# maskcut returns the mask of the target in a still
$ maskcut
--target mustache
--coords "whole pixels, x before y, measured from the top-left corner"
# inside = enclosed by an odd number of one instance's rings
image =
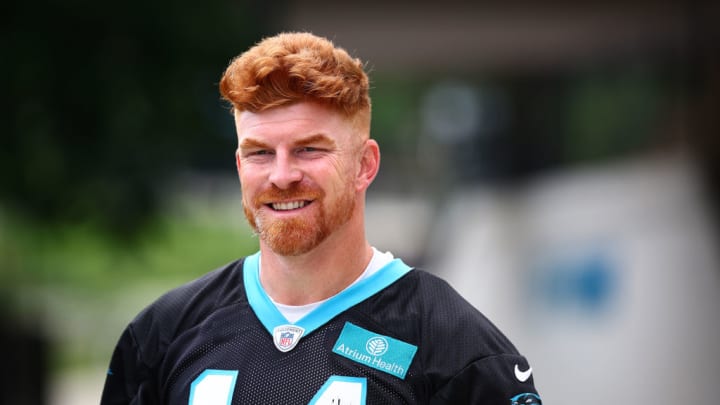
[[[281,189],[274,185],[258,194],[254,199],[255,205],[263,205],[273,202],[293,200],[315,200],[323,197],[324,193],[320,189],[302,184],[295,184],[285,189]]]

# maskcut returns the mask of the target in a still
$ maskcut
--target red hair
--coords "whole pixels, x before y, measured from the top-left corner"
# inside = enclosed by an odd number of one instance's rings
[[[369,80],[359,59],[351,57],[344,49],[337,47],[329,40],[309,33],[283,33],[265,39],[232,60],[221,79],[219,87],[222,96],[231,103],[235,111],[259,112],[268,109],[301,101],[314,101],[328,106],[355,120],[359,118],[364,127],[369,128],[370,113]]]

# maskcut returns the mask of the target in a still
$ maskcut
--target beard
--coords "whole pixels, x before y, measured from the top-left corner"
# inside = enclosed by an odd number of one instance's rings
[[[346,186],[340,193],[337,200],[326,206],[326,195],[323,191],[299,184],[295,184],[288,189],[282,190],[273,185],[267,190],[259,194],[250,201],[243,196],[243,207],[247,220],[261,240],[269,246],[272,251],[283,256],[296,256],[309,252],[319,245],[341,226],[348,222],[352,215],[355,207],[355,194],[351,186]],[[313,209],[312,214],[306,213],[292,218],[282,219],[274,218],[270,215],[266,215],[267,211],[272,209],[265,205],[272,201],[287,201],[290,200],[312,200]]]

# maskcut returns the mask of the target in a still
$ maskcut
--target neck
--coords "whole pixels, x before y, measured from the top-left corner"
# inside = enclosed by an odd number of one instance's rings
[[[282,256],[275,253],[261,242],[261,266],[260,277],[263,287],[273,300],[279,303],[289,305],[303,305],[323,300],[333,296],[347,287],[364,271],[372,257],[372,249],[365,237],[363,221],[361,217],[360,220],[352,219],[310,252],[295,256]]]

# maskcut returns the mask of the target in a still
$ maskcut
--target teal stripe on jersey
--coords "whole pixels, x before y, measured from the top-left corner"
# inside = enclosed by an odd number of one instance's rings
[[[294,324],[305,329],[305,336],[325,324],[339,314],[354,306],[392,284],[412,269],[400,259],[395,259],[373,274],[330,298]],[[246,258],[243,267],[243,274],[246,293],[251,307],[267,331],[272,335],[275,328],[279,326],[292,324],[281,314],[263,288],[260,282],[259,273],[259,264],[260,252]]]

